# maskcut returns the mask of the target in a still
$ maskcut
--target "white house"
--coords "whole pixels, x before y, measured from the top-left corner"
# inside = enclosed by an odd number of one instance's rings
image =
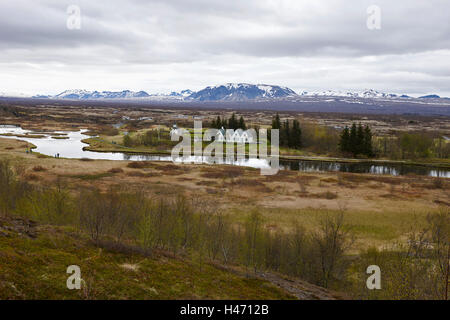
[[[234,131],[232,130],[226,130],[222,127],[223,128],[219,129],[216,135],[215,139],[220,142],[237,143],[255,143],[253,135],[249,134],[248,131],[243,131],[242,129],[238,129]]]
[[[170,134],[171,136],[176,135],[181,135],[181,130],[179,129],[178,128],[176,124],[174,124],[170,132]]]

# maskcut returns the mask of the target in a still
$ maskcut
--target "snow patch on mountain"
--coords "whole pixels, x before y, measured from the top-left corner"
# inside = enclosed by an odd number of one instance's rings
[[[197,92],[193,93],[187,98],[200,101],[242,101],[258,99],[269,99],[289,97],[297,96],[297,94],[292,90],[288,88],[274,85],[258,84],[257,85],[245,83],[229,83],[215,86],[209,86]]]
[[[400,96],[396,94],[380,92],[376,90],[370,89],[359,91],[347,91],[331,90],[311,92],[304,91],[299,95],[306,96],[325,96],[338,97],[361,98],[410,98],[404,95]]]

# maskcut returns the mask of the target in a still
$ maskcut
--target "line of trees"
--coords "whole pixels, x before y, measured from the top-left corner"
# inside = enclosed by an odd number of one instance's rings
[[[373,157],[372,138],[372,134],[371,130],[367,124],[364,128],[359,122],[358,126],[354,122],[349,130],[347,125],[343,130],[340,137],[339,147],[341,152],[345,153],[349,153],[356,157],[359,155],[364,155],[368,157]]]
[[[100,247],[112,241],[125,247],[127,243],[134,243],[148,253],[157,248],[188,256],[200,267],[209,261],[217,261],[221,263],[244,266],[250,273],[268,270],[299,277],[312,283],[341,290],[353,288],[357,298],[442,299],[445,294],[445,275],[450,243],[450,214],[448,210],[429,216],[427,229],[410,239],[408,247],[397,252],[392,249],[381,251],[374,249],[356,259],[348,259],[347,254],[353,241],[349,227],[344,222],[344,213],[324,216],[321,225],[314,231],[307,231],[293,220],[292,230],[274,232],[266,227],[262,215],[256,211],[250,212],[244,223],[236,224],[229,216],[217,210],[215,204],[196,197],[188,198],[180,195],[151,198],[142,192],[125,189],[109,189],[106,193],[93,188],[84,190],[76,194],[70,192],[59,182],[56,187],[42,187],[32,186],[22,179],[7,161],[0,160],[0,214],[18,214],[45,223],[77,226],[83,231]],[[363,270],[375,261],[383,268],[386,279],[383,290],[374,290],[373,297],[369,296],[365,285],[367,276]],[[356,281],[348,276],[350,268],[360,270]]]
[[[242,115],[238,120],[235,114],[234,112],[229,119],[222,118],[219,116],[214,120],[212,122],[211,127],[217,129],[221,129],[222,127],[225,129],[232,129],[236,130],[238,129],[247,130],[247,127],[244,119]]]
[[[302,146],[302,132],[299,121],[294,119],[291,124],[287,118],[284,122],[281,122],[279,115],[277,114],[272,121],[272,129],[279,129],[280,146],[288,148],[296,149],[300,149]]]
[[[446,141],[439,132],[399,132],[377,138],[374,145],[377,155],[392,159],[414,159],[437,158],[446,159],[450,158],[450,142]]]

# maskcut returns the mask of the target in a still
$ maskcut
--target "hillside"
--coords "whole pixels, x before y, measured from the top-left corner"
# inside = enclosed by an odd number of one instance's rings
[[[38,225],[34,222],[20,218],[0,217],[0,299],[294,299],[295,297],[267,281],[254,278],[248,278],[236,271],[231,272],[222,267],[204,263],[201,267],[195,263],[164,253],[149,253],[132,247],[118,246],[105,242],[97,247],[90,243],[85,236],[70,228]],[[66,288],[67,273],[66,267],[74,264],[80,266],[82,277],[86,284],[81,290],[70,290]],[[302,283],[303,293],[295,296],[313,299],[329,298],[324,289]],[[284,286],[282,279],[272,275],[265,275],[277,285]],[[299,290],[292,281],[290,291]]]

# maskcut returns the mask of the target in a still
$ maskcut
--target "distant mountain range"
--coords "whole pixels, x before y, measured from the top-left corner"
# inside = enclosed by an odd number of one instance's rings
[[[228,84],[211,87],[207,87],[190,95],[188,98],[201,101],[241,101],[257,99],[266,99],[283,98],[291,96],[297,96],[297,94],[292,90],[288,88],[274,85],[262,85],[264,84],[257,85],[242,83],[235,84],[233,83],[228,83]]]
[[[360,91],[335,91],[331,90],[312,92],[305,91],[298,93],[289,88],[276,85],[255,84],[241,83],[228,83],[223,85],[209,86],[196,92],[188,89],[180,91],[174,91],[168,94],[150,94],[144,91],[132,91],[128,90],[118,91],[106,91],[68,90],[64,91],[56,95],[36,95],[31,98],[48,99],[87,100],[160,100],[183,101],[230,101],[234,102],[258,100],[266,101],[268,100],[285,99],[307,97],[331,97],[373,99],[416,99],[406,95],[400,95],[381,92],[371,89]],[[438,95],[432,94],[419,97],[419,99],[441,99]],[[25,97],[25,95],[9,95],[0,93],[0,96],[15,97]]]
[[[360,92],[342,91],[336,91],[330,90],[318,92],[303,92],[299,95],[306,96],[321,96],[340,97],[363,98],[411,98],[406,95],[400,95],[389,93],[385,93],[377,91],[372,89],[367,90],[359,91]]]

